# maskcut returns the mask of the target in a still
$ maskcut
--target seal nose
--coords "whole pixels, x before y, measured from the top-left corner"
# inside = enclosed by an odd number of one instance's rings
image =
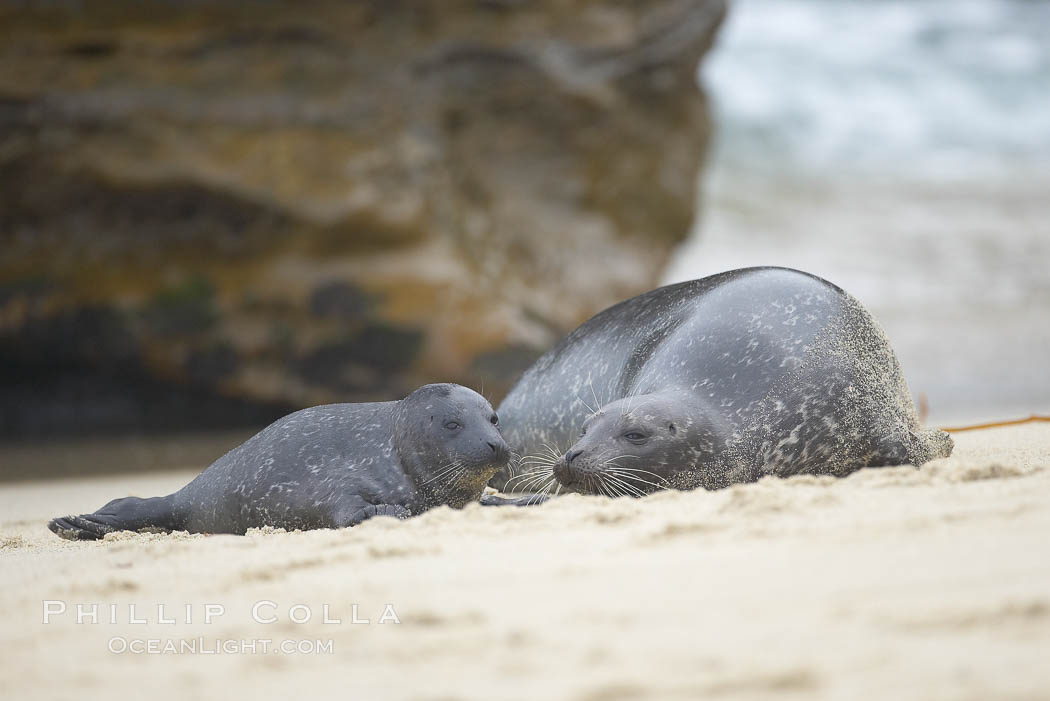
[[[584,450],[570,450],[554,466],[552,471],[555,478],[562,484],[567,485],[573,482],[573,470],[571,466],[572,462],[582,454]]]
[[[506,462],[509,457],[509,448],[505,442],[500,440],[486,442],[493,454],[496,461],[502,462]]]

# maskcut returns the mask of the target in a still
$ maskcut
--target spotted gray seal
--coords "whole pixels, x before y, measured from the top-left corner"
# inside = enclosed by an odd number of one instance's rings
[[[480,498],[486,483],[508,459],[508,448],[499,430],[497,415],[483,397],[468,388],[450,384],[425,385],[400,401],[316,406],[281,418],[216,461],[183,488],[167,496],[148,498],[129,497],[113,500],[94,513],[52,519],[48,528],[66,539],[97,539],[112,531],[150,529],[243,534],[248,528],[266,526],[306,529],[350,527],[374,516],[386,515],[405,518],[444,503],[457,509]],[[487,503],[532,503],[492,498]]]
[[[664,487],[713,489],[770,475],[785,476],[803,473],[842,475],[866,466],[918,464],[951,454],[952,441],[944,431],[922,430],[898,362],[881,327],[853,297],[827,281],[797,270],[767,267],[742,269],[656,289],[611,307],[591,318],[538,360],[515,385],[499,407],[504,434],[512,448],[523,456],[496,475],[491,485],[504,490],[545,491],[555,487],[589,493],[638,496]]]

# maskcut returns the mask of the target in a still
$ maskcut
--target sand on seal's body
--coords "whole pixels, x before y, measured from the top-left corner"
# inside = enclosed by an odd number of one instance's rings
[[[387,698],[513,698],[630,699],[719,698],[1040,698],[1050,689],[1050,438],[1050,425],[1032,424],[956,434],[956,455],[923,466],[864,470],[844,479],[825,477],[772,478],[715,492],[661,493],[642,500],[571,496],[531,509],[440,508],[404,523],[381,517],[349,530],[300,532],[251,531],[246,537],[114,533],[95,543],[61,542],[43,527],[50,514],[88,507],[116,490],[150,495],[185,482],[186,473],[0,486],[0,685],[6,698],[133,698],[147,691],[151,699],[333,695]],[[259,639],[332,642],[331,654],[114,654],[113,640],[199,642]],[[75,622],[77,604],[101,604],[98,624]],[[43,600],[64,600],[70,610],[43,624]],[[205,605],[221,605],[226,612],[205,625]],[[377,623],[390,604],[400,622]],[[261,615],[275,623],[253,621],[252,607],[260,601]],[[129,623],[129,604],[147,624]],[[158,604],[177,623],[159,623]],[[117,624],[109,624],[110,604],[116,604]],[[181,621],[189,603],[193,622]]]

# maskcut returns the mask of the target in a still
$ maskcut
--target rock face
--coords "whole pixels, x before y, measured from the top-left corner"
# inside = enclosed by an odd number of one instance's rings
[[[425,381],[456,380],[498,395],[545,346],[601,307],[653,285],[674,245],[684,238],[693,215],[697,171],[710,133],[705,103],[693,76],[725,12],[722,0],[499,0],[403,2],[378,1],[345,3],[159,2],[0,4],[0,312],[1,433],[171,425],[176,415],[190,424],[228,423],[305,404],[399,396]]]

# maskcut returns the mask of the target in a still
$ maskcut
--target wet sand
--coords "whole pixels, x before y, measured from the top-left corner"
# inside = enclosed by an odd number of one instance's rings
[[[845,479],[819,478],[770,479],[717,492],[665,493],[640,500],[569,496],[535,509],[439,509],[405,523],[381,518],[348,530],[215,536],[113,534],[99,544],[62,542],[44,528],[48,516],[94,509],[114,496],[165,493],[188,481],[193,471],[0,485],[0,682],[5,698],[268,698],[340,693],[349,698],[456,699],[892,698],[923,699],[1045,698],[1050,679],[1050,425],[1043,423],[959,433],[955,457],[923,466],[866,470]],[[210,650],[255,639],[305,641],[304,648],[332,645],[331,652],[288,654],[280,652],[197,654],[109,652],[124,645],[196,645]],[[99,604],[98,623],[76,623],[76,605]],[[47,600],[64,602],[67,610],[42,623]],[[400,623],[378,621],[389,604]],[[208,605],[225,609],[205,624]]]

